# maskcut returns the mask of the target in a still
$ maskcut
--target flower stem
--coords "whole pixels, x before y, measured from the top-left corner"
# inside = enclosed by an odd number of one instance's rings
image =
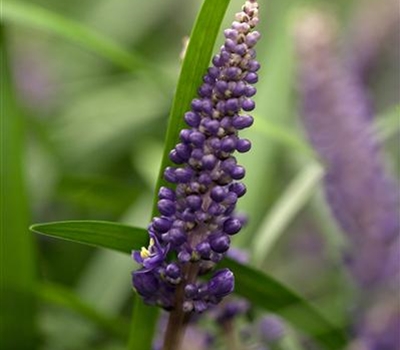
[[[196,280],[199,268],[197,263],[189,263],[189,265],[185,266],[186,273],[183,273],[186,277],[184,281],[179,285],[176,291],[175,298],[175,302],[174,309],[170,313],[167,327],[166,332],[164,338],[163,350],[175,350],[180,349],[181,344],[185,331],[188,319],[191,316],[183,311],[184,294],[184,290],[187,283],[191,283]]]

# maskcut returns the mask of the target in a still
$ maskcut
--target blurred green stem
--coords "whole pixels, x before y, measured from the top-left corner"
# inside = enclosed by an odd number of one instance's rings
[[[0,318],[0,349],[36,349],[36,341],[35,316],[36,312],[34,291],[35,273],[35,257],[33,237],[28,231],[29,221],[29,211],[23,173],[23,147],[24,143],[23,122],[21,117],[18,113],[13,91],[8,56],[5,28],[0,25],[1,83],[1,184],[1,245],[0,264],[1,268],[0,281],[0,295],[1,299]]]

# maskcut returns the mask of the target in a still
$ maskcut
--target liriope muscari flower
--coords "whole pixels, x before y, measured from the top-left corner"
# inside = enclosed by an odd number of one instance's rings
[[[255,103],[251,98],[257,91],[252,85],[258,81],[257,71],[261,67],[255,59],[256,54],[253,48],[261,35],[253,29],[258,22],[258,4],[256,0],[248,0],[238,14],[230,29],[225,30],[225,42],[220,51],[212,60],[213,65],[203,78],[203,83],[198,90],[198,97],[191,102],[191,109],[183,116],[188,127],[180,132],[180,141],[170,153],[170,159],[177,166],[165,168],[164,177],[172,186],[159,189],[158,209],[161,215],[154,218],[148,228],[150,239],[149,247],[133,253],[135,260],[143,267],[133,273],[133,286],[148,304],[159,305],[168,310],[182,307],[185,312],[203,312],[211,305],[217,304],[222,298],[232,292],[234,287],[234,275],[229,269],[221,269],[215,272],[208,281],[199,281],[198,276],[209,272],[217,262],[221,260],[229,248],[231,236],[239,232],[243,223],[242,219],[234,213],[235,205],[238,199],[246,193],[246,186],[240,181],[245,175],[245,169],[239,165],[232,154],[236,151],[243,153],[250,150],[251,145],[250,140],[239,138],[238,131],[251,126],[254,118],[246,113],[254,109]]]
[[[374,135],[371,122],[372,112],[367,101],[364,88],[359,85],[360,80],[354,77],[354,72],[344,67],[338,59],[334,22],[332,18],[316,11],[304,17],[296,29],[296,41],[299,60],[300,87],[303,105],[304,122],[312,143],[326,165],[325,188],[328,201],[337,220],[349,238],[350,247],[346,259],[350,269],[357,283],[362,286],[377,286],[386,277],[389,251],[399,233],[398,190],[385,173],[384,165],[379,150],[379,144]]]

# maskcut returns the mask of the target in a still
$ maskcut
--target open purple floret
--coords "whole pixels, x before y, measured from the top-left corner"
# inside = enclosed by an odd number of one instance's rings
[[[219,303],[222,298],[234,290],[234,275],[229,269],[216,270],[208,281],[199,281],[197,277],[210,271],[223,258],[230,246],[231,236],[239,232],[243,224],[243,219],[234,212],[237,200],[246,193],[246,186],[240,181],[245,175],[245,169],[237,163],[236,159],[232,154],[236,151],[243,153],[249,151],[251,147],[250,141],[239,137],[237,132],[252,125],[254,119],[246,113],[254,109],[255,103],[251,98],[257,91],[252,85],[258,81],[257,71],[261,67],[255,59],[256,54],[253,48],[261,34],[253,30],[258,21],[258,3],[254,0],[248,0],[238,14],[230,29],[225,30],[225,43],[212,61],[213,65],[203,78],[203,83],[198,90],[198,97],[191,102],[191,109],[183,116],[188,127],[180,132],[180,141],[170,153],[170,159],[176,165],[164,169],[164,179],[171,184],[171,188],[165,187],[160,188],[158,206],[160,216],[153,219],[148,229],[150,237],[149,247],[133,253],[134,259],[143,267],[133,273],[133,286],[147,303],[171,309],[177,306],[176,291],[180,288],[183,299],[180,303],[186,312],[202,312],[212,305]]]

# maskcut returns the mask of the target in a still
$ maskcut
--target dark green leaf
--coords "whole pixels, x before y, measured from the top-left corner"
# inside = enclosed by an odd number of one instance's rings
[[[221,265],[229,268],[234,272],[236,281],[236,293],[250,300],[254,305],[280,314],[295,326],[313,336],[329,349],[340,349],[344,343],[344,335],[332,325],[313,307],[304,299],[271,277],[250,267],[242,265],[230,259],[225,259]],[[131,227],[114,223],[85,221],[73,221],[69,222],[35,225],[31,228],[36,232],[73,241],[116,250],[128,253],[133,249],[137,250],[147,243],[148,235],[145,229]],[[142,330],[147,313],[149,311],[149,318],[156,317],[153,311],[138,302],[135,307],[144,312],[134,313],[135,325],[135,330]],[[149,335],[142,335],[143,339],[149,339]],[[131,341],[132,345],[139,346],[138,343]]]

